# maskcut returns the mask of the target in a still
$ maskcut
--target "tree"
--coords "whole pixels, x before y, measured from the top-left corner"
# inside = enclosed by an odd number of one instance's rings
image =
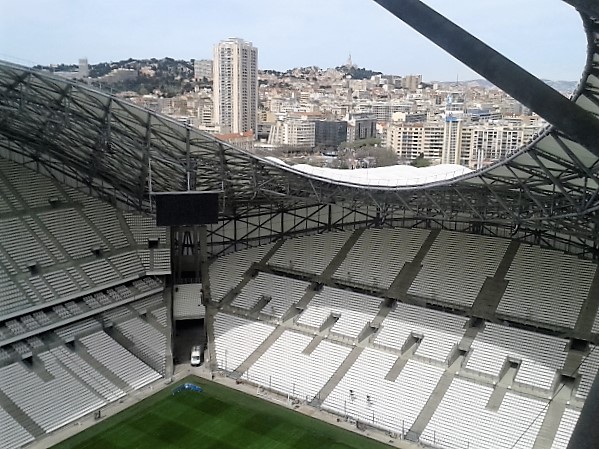
[[[431,165],[431,161],[428,159],[424,158],[424,153],[420,153],[414,161],[412,161],[411,165],[415,167],[420,168],[427,167]]]

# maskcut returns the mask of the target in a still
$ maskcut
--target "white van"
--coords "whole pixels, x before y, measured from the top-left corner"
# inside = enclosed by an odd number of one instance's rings
[[[194,366],[199,366],[201,362],[201,346],[193,346],[191,352],[191,365]]]

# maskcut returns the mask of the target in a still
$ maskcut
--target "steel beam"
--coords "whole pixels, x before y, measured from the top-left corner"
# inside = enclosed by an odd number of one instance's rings
[[[540,80],[501,54],[434,10],[418,0],[373,0],[440,47],[552,124],[565,134],[581,143],[599,157],[599,120],[589,112],[569,100]]]
[[[576,8],[579,11],[593,17],[599,18],[599,2],[596,0],[562,0],[565,2]]]

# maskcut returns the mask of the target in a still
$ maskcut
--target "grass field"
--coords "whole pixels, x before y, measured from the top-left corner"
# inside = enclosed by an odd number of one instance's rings
[[[169,448],[234,449],[238,448],[265,449],[388,449],[388,446],[283,407],[203,379],[193,377],[183,380],[200,386],[205,390],[201,393],[186,391],[171,395],[174,385],[79,434],[59,444],[54,448],[103,448]]]

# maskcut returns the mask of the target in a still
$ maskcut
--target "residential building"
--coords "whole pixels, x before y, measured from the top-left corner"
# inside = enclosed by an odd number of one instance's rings
[[[221,42],[214,47],[213,77],[214,117],[216,123],[221,129],[223,133],[238,133],[256,130],[258,98],[257,57],[258,51],[252,44],[241,39],[232,38]]]
[[[416,159],[419,155],[423,154],[425,158],[435,161],[439,161],[443,148],[444,129],[442,124],[438,123],[392,123],[387,130],[387,147],[395,151],[400,159],[406,163],[408,163]]]
[[[213,79],[213,60],[194,60],[194,79],[200,81],[204,79],[211,80]]]
[[[315,145],[315,122],[306,120],[288,119],[283,121],[279,121],[273,125],[270,133],[268,143],[274,145],[300,147],[303,148],[313,148]]]
[[[249,151],[253,149],[254,141],[255,139],[252,131],[248,131],[240,133],[220,134],[215,134],[214,136],[219,139],[233,146],[244,150]]]

